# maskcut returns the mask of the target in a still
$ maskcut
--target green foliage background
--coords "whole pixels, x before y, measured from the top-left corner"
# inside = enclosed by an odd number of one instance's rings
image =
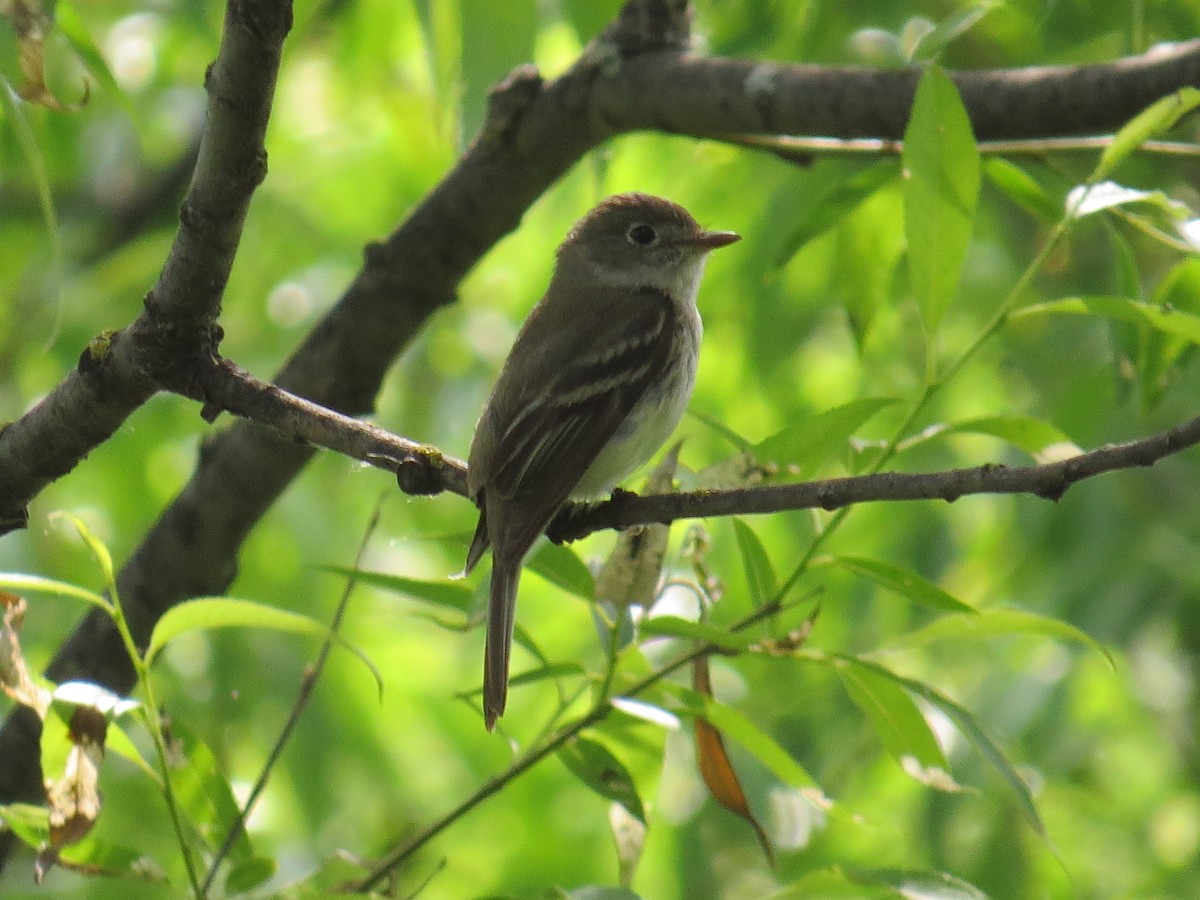
[[[1115,666],[1085,644],[1033,634],[981,634],[839,567],[816,567],[795,589],[821,601],[809,649],[868,658],[951,697],[973,713],[1030,783],[1048,837],[1028,826],[1016,798],[960,733],[927,708],[962,793],[935,791],[904,772],[829,661],[754,656],[713,660],[717,696],[774,738],[816,781],[838,810],[822,821],[752,753],[733,747],[751,802],[777,842],[778,867],[770,871],[749,828],[707,798],[696,773],[689,730],[607,726],[598,736],[631,768],[649,812],[649,837],[633,889],[651,898],[760,897],[789,882],[807,885],[790,896],[864,896],[829,870],[904,868],[948,872],[994,897],[1200,897],[1200,780],[1195,683],[1200,631],[1200,459],[1194,450],[1147,468],[1078,484],[1057,504],[1020,495],[857,507],[821,552],[877,560],[911,571],[981,611],[1024,610],[1070,623],[1110,650]],[[554,246],[577,217],[610,192],[638,189],[676,198],[707,225],[741,231],[744,242],[713,257],[700,299],[707,330],[693,410],[755,443],[805,418],[861,398],[899,397],[856,431],[858,452],[840,442],[804,477],[860,471],[872,443],[890,437],[925,384],[926,334],[908,281],[900,167],[815,234],[804,230],[842,186],[879,163],[868,157],[824,157],[809,169],[731,145],[635,134],[594,153],[543,197],[461,286],[461,302],[439,313],[389,378],[375,420],[392,431],[465,456],[475,418],[519,322],[548,281]],[[224,354],[267,378],[357,271],[363,244],[389,231],[448,169],[480,123],[487,86],[530,58],[553,77],[618,8],[617,2],[300,2],[285,54],[268,141],[270,174],[256,195],[224,304]],[[0,420],[14,419],[63,377],[93,335],[134,319],[172,237],[178,197],[158,205],[131,237],[121,231],[121,204],[186,150],[203,115],[203,69],[215,54],[223,6],[189,0],[150,5],[96,0],[75,10],[122,86],[98,88],[78,113],[6,105],[0,113]],[[476,707],[458,697],[479,686],[483,631],[411,597],[360,587],[343,630],[384,672],[384,697],[350,654],[336,654],[250,828],[259,852],[278,859],[277,889],[324,865],[339,849],[374,857],[448,809],[512,759],[509,741],[485,734]],[[936,396],[915,428],[1012,415],[1048,423],[1083,448],[1142,436],[1195,416],[1200,380],[1192,344],[1098,316],[1028,316],[1005,327]],[[328,618],[341,584],[318,565],[350,565],[374,504],[386,498],[363,568],[440,581],[460,567],[474,511],[458,498],[406,499],[379,473],[323,453],[250,538],[231,594]],[[618,881],[606,802],[551,758],[449,829],[401,875],[402,895],[433,877],[425,896],[527,895]],[[187,477],[206,428],[193,403],[162,395],[32,505],[30,528],[0,540],[0,567],[100,587],[94,563],[55,509],[80,514],[121,562]],[[211,747],[237,791],[251,783],[291,704],[314,642],[271,632],[223,631],[181,637],[156,668],[168,712]],[[1191,0],[1106,4],[1017,0],[998,6],[944,51],[947,69],[1102,61],[1200,33],[1200,12]],[[747,2],[698,4],[696,29],[708,53],[834,64],[900,64],[879,32],[909,35],[918,16],[939,22],[959,9],[952,3]],[[1016,204],[988,161],[962,281],[937,330],[935,360],[951,361],[974,341],[1045,241],[1070,189],[1089,175],[1094,154],[1013,158],[1050,202],[1050,214]],[[1170,302],[1179,311],[1200,312],[1200,262],[1119,216],[1082,219],[1041,268],[1021,303],[1097,293]],[[110,757],[102,781],[107,803],[95,834],[178,868],[162,801],[134,767]],[[534,574],[523,581],[519,620],[550,659],[604,671],[590,607]],[[914,472],[1030,458],[1015,445],[987,436],[947,430],[903,451],[890,466]],[[699,522],[711,545],[705,562],[724,587],[712,620],[728,624],[751,610],[751,592],[733,521]],[[787,574],[829,516],[793,513],[747,520],[777,572]],[[1112,177],[1199,207],[1196,160],[1137,155]],[[26,619],[25,650],[41,666],[82,610],[36,598]],[[546,683],[514,689],[503,728],[521,746],[536,737],[558,694]],[[681,425],[683,464],[693,473],[729,457],[735,447],[696,417]],[[68,102],[81,92],[78,59],[60,33],[51,38],[51,86]],[[56,871],[47,888],[56,896],[113,896],[114,884]],[[573,547],[583,561],[601,560],[613,537],[601,534]],[[678,524],[668,560],[680,578],[690,577]],[[761,630],[764,638],[797,626],[812,604]],[[25,891],[28,869],[14,865],[0,892]],[[2,74],[18,82],[12,43],[0,43]],[[48,223],[38,193],[46,188],[57,218]],[[515,672],[534,663],[518,650]]]

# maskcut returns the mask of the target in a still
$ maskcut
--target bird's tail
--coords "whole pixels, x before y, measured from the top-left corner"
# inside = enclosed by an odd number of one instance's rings
[[[484,665],[483,698],[486,729],[490,732],[504,711],[506,703],[511,645],[514,627],[517,590],[521,570],[520,559],[513,561],[494,555],[491,582]]]

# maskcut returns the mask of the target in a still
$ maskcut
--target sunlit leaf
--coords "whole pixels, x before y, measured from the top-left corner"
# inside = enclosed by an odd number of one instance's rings
[[[970,122],[954,84],[938,67],[930,67],[919,82],[905,136],[903,153],[905,216],[910,278],[927,334],[933,335],[956,290],[973,229],[980,182],[980,160]]]
[[[1103,182],[1076,186],[1068,193],[1065,203],[1067,212],[1077,219],[1109,209],[1138,204],[1150,205],[1175,220],[1183,220],[1188,214],[1187,206],[1170,198],[1160,190],[1149,191],[1127,187],[1113,182]]]

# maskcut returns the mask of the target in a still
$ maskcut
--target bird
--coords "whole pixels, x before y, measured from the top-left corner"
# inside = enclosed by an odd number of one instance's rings
[[[644,193],[623,193],[604,199],[576,223],[558,248],[551,283],[520,329],[476,425],[468,459],[467,492],[480,511],[463,574],[471,572],[490,545],[493,555],[484,661],[483,704],[485,727],[490,733],[505,709],[518,586],[524,557],[566,501],[601,497],[650,458],[675,429],[689,401],[695,381],[702,330],[696,299],[708,252],[741,240],[735,232],[705,230],[682,205]]]

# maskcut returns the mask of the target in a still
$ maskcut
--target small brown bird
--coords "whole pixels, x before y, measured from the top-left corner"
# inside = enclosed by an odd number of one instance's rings
[[[696,300],[707,252],[740,240],[736,232],[704,230],[684,208],[669,201],[639,192],[609,197],[580,220],[557,250],[557,263],[549,287],[522,327],[478,422],[469,455],[468,488],[481,513],[464,569],[469,573],[489,546],[494,548],[482,696],[487,730],[504,713],[517,591],[523,558],[566,500],[601,496],[650,458],[675,429],[692,393],[702,331]]]

